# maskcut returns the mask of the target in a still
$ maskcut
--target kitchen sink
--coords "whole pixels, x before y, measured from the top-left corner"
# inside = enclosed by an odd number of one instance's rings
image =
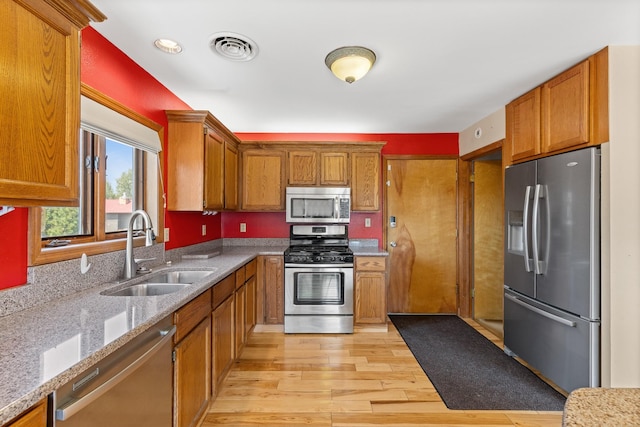
[[[123,287],[111,288],[101,292],[101,295],[114,296],[157,296],[170,294],[181,290],[213,273],[216,270],[177,270],[175,271],[163,272],[151,275],[143,281]]]
[[[139,284],[132,285],[116,290],[102,292],[103,295],[114,296],[156,296],[169,294],[183,289],[190,284],[172,283],[141,283]]]

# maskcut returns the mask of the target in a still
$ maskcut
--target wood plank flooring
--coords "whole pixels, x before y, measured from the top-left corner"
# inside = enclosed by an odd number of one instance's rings
[[[233,365],[218,394],[201,423],[201,427],[221,426],[315,426],[319,427],[416,426],[561,426],[562,412],[510,411],[453,411],[448,409],[390,321],[387,328],[369,329],[346,335],[302,334],[286,335],[279,331],[253,332],[238,361]],[[502,345],[501,341],[477,323],[466,321],[498,345]]]

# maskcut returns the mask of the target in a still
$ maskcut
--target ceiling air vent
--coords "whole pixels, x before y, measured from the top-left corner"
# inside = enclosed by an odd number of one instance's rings
[[[257,45],[250,39],[237,33],[224,32],[226,33],[217,33],[211,36],[209,44],[212,50],[222,57],[229,60],[236,61],[248,61],[252,59],[257,55],[258,51]]]

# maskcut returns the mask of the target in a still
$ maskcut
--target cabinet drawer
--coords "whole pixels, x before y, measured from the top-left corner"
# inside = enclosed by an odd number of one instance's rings
[[[213,287],[213,303],[212,308],[214,309],[220,305],[229,296],[235,291],[235,274],[231,274],[224,279]]]
[[[257,270],[257,259],[253,259],[252,261],[248,262],[245,266],[245,281],[249,279],[255,275]]]
[[[356,266],[355,264],[356,270],[363,271],[386,271],[386,257],[355,257]]]
[[[211,290],[208,290],[197,297],[174,313],[174,323],[177,329],[174,338],[174,342],[176,343],[183,339],[200,321],[210,314],[211,308]]]

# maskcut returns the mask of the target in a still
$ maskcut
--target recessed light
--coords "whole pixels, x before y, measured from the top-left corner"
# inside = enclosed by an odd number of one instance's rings
[[[153,44],[160,50],[167,53],[174,54],[179,54],[182,50],[182,46],[178,42],[168,39],[156,39]]]

